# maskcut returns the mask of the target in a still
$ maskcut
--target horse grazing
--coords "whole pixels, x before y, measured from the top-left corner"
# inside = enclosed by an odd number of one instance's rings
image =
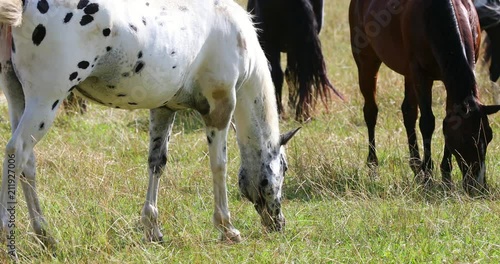
[[[286,222],[281,209],[282,185],[287,165],[283,146],[294,134],[296,130],[280,136],[276,100],[266,58],[248,14],[231,0],[153,0],[145,1],[85,0],[0,0],[1,43],[3,48],[0,57],[2,82],[8,102],[13,134],[6,147],[0,203],[0,217],[3,237],[12,233],[14,228],[8,224],[12,214],[8,210],[16,200],[15,191],[20,177],[34,232],[47,247],[55,244],[47,229],[38,200],[35,181],[35,159],[33,148],[48,131],[55,117],[57,108],[70,91],[74,91],[99,104],[125,109],[150,109],[150,146],[148,162],[149,182],[141,219],[146,241],[161,241],[163,236],[158,225],[157,195],[160,177],[166,166],[169,139],[176,111],[188,108],[196,109],[204,119],[214,186],[214,207],[213,222],[224,240],[240,241],[240,232],[231,224],[226,191],[226,140],[231,117],[234,116],[241,163],[239,174],[239,189],[254,204],[264,226],[271,230],[282,230]]]
[[[315,103],[318,98],[326,104],[332,91],[340,97],[340,93],[335,90],[328,78],[320,41],[318,35],[321,29],[323,20],[323,0],[248,0],[247,10],[253,15],[254,22],[259,31],[259,39],[269,61],[272,78],[276,91],[276,95],[279,113],[285,116],[285,110],[282,101],[282,90],[284,77],[280,62],[281,51],[287,53],[287,60],[286,75],[289,93],[289,104],[296,108],[295,118],[301,121],[310,117],[315,107]]]
[[[472,194],[486,190],[485,159],[487,145],[492,139],[492,133],[487,116],[500,110],[500,106],[484,106],[479,100],[474,71],[480,41],[479,22],[471,0],[420,0],[416,1],[404,0],[352,0],[350,4],[349,16],[352,50],[358,69],[360,89],[365,101],[363,111],[368,130],[369,144],[368,165],[374,170],[378,164],[375,148],[375,128],[378,110],[375,98],[377,73],[382,62],[405,77],[405,95],[402,110],[410,150],[410,165],[417,178],[425,183],[429,180],[433,166],[431,158],[431,139],[435,126],[435,118],[431,108],[433,80],[442,80],[446,88],[446,116],[443,122],[443,131],[445,138],[444,156],[440,167],[443,181],[447,187],[451,187],[451,158],[453,154],[463,175],[463,186],[467,193]],[[415,129],[419,108],[421,113],[419,126],[423,137],[424,157],[421,162]]]

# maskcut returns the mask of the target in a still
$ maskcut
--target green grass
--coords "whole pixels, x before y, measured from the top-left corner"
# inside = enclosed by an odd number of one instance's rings
[[[236,244],[218,242],[218,233],[211,223],[213,203],[212,186],[206,142],[202,121],[195,112],[179,113],[171,139],[167,173],[162,179],[158,202],[161,225],[165,241],[162,245],[143,243],[140,216],[147,186],[148,111],[123,111],[91,105],[87,114],[70,116],[60,114],[49,134],[35,148],[38,164],[38,185],[41,202],[52,234],[59,242],[55,257],[44,252],[36,243],[28,221],[26,205],[21,200],[17,208],[17,246],[23,263],[321,263],[498,263],[500,259],[500,177],[500,138],[494,138],[488,150],[487,171],[491,194],[481,199],[473,199],[464,194],[460,184],[461,176],[455,168],[453,175],[456,189],[445,193],[439,188],[440,174],[435,171],[436,186],[424,189],[414,183],[408,160],[407,144],[400,108],[403,97],[403,78],[385,68],[380,72],[378,97],[380,110],[377,131],[378,151],[380,162],[379,177],[371,178],[365,165],[367,150],[367,135],[362,114],[362,97],[358,90],[356,69],[350,51],[347,17],[348,0],[326,1],[325,24],[321,37],[330,77],[336,86],[347,98],[346,102],[335,101],[314,120],[307,124],[289,144],[287,151],[290,168],[285,180],[283,209],[288,222],[284,233],[266,234],[260,224],[260,220],[252,205],[240,196],[237,184],[239,157],[234,132],[230,132],[228,144],[228,178],[229,202],[233,223],[242,232],[243,242]],[[437,121],[433,144],[433,158],[438,165],[442,154],[443,141],[441,124],[445,94],[442,84],[435,83],[434,108]],[[479,69],[478,75],[483,101],[490,102],[492,98],[484,70]],[[0,125],[0,142],[5,145],[10,136],[8,123],[4,120]],[[301,125],[289,119],[281,123],[283,132]],[[499,116],[490,118],[494,132],[499,135]],[[6,106],[1,105],[0,116],[7,116]]]

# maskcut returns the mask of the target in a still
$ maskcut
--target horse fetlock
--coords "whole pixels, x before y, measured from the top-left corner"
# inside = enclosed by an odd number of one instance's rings
[[[415,175],[416,175],[420,172],[422,165],[422,160],[421,162],[420,158],[410,158],[409,162],[411,170],[412,170]]]

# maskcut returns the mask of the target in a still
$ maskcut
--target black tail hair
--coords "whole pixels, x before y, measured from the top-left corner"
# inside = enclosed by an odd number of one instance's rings
[[[486,34],[483,44],[484,50],[484,55],[483,60],[485,64],[489,64],[489,77],[492,82],[496,82],[500,77],[500,25],[486,29],[487,36]]]
[[[321,43],[318,34],[319,29],[312,6],[308,0],[289,0],[288,24],[289,40],[288,39],[287,79],[299,91],[295,91],[289,84],[290,102],[296,107],[296,119],[308,118],[315,107],[315,103],[318,98],[323,102],[326,107],[332,92],[341,98],[344,98],[332,85],[327,76],[327,72],[321,47]]]

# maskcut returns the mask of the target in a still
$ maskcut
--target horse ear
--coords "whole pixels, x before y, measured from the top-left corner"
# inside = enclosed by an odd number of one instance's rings
[[[493,114],[499,111],[500,109],[500,105],[489,105],[487,106],[482,106],[482,108],[483,112],[487,115]]]
[[[294,130],[288,132],[284,134],[280,135],[280,145],[286,145],[289,140],[302,128],[300,127],[299,127]]]

